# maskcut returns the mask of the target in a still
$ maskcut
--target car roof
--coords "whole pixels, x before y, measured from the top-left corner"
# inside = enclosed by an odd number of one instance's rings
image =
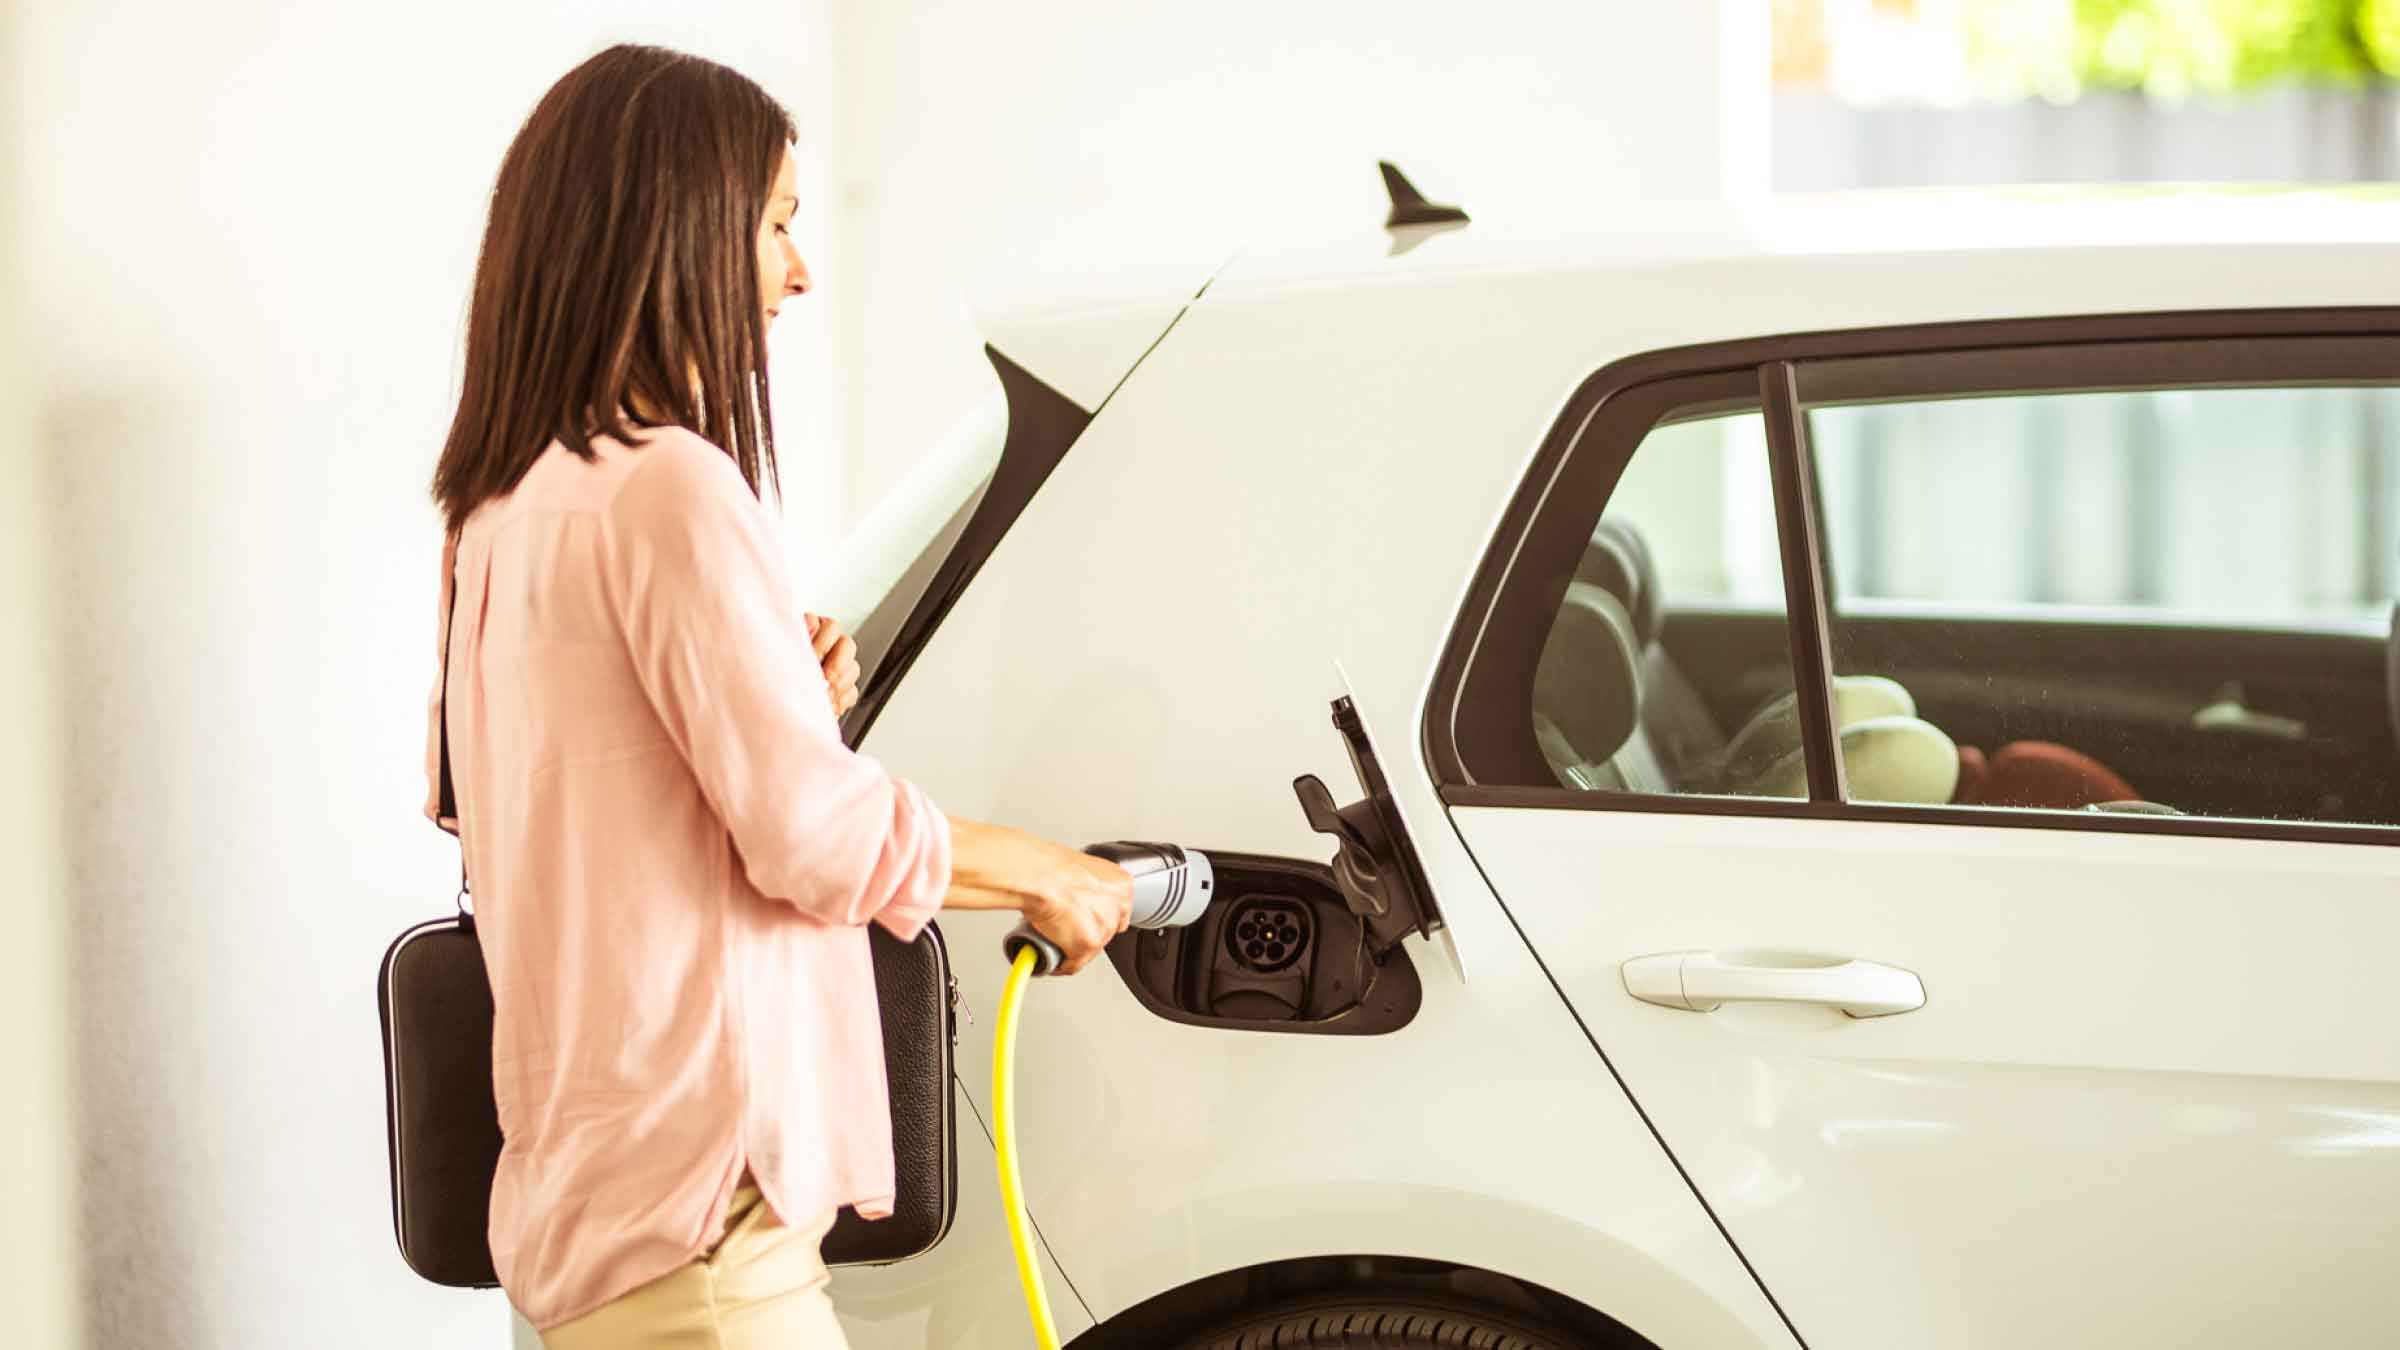
[[[1009,294],[985,293],[976,324],[1001,350],[1026,352],[1031,369],[1089,408],[1185,308],[1264,302],[1329,315],[1363,293],[1422,287],[1430,323],[1456,323],[1473,305],[1457,288],[1504,303],[1610,316],[1574,359],[1595,361],[1640,350],[1781,332],[2056,315],[2400,304],[2400,185],[2231,187],[2162,185],[1922,189],[1773,197],[1747,203],[1619,202],[1513,219],[1498,211],[1462,225],[1383,230],[1376,221],[1328,238],[1253,245],[1233,254],[1164,260],[1102,276],[1019,275]]]
[[[2320,186],[2082,185],[1868,191],[1769,197],[1746,203],[1618,203],[1595,208],[1581,221],[1479,220],[1465,225],[1362,230],[1327,240],[1250,248],[1235,256],[1211,284],[1230,292],[1441,277],[1481,269],[1533,270],[1564,275],[1748,260],[1875,257],[1915,259],[1929,278],[1959,271],[1978,252],[2001,249],[2130,254],[2168,248],[2221,245],[2400,244],[2400,184]]]

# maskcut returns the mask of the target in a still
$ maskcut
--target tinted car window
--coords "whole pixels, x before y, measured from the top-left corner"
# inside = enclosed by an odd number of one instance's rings
[[[1890,679],[1956,747],[1960,770],[1950,804],[2015,810],[2171,813],[2245,819],[2378,823],[2400,821],[2387,667],[2397,543],[2393,490],[2400,464],[2400,390],[2366,385],[2202,386],[1912,398],[1813,408],[1806,415],[1829,571],[1830,648],[1836,674]],[[1874,774],[1861,774],[1844,744],[1852,800],[1894,801]]]

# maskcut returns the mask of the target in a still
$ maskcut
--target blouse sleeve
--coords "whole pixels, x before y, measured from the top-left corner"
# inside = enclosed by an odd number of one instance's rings
[[[824,680],[764,506],[753,496],[728,455],[696,437],[672,431],[653,433],[604,518],[603,552],[609,591],[640,685],[734,842],[752,885],[824,924],[856,925],[875,920],[904,940],[913,938],[938,909],[951,877],[951,843],[947,819],[914,787],[843,744]]]

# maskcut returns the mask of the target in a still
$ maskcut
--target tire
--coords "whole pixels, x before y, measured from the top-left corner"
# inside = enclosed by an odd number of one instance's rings
[[[1186,1342],[1184,1350],[1578,1350],[1580,1342],[1516,1318],[1404,1294],[1385,1299],[1365,1292],[1288,1305],[1254,1313],[1226,1327]]]

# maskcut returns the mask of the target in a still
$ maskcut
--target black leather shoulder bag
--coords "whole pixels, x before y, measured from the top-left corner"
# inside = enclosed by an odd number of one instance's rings
[[[386,1071],[388,1140],[394,1225],[401,1254],[413,1270],[428,1281],[454,1287],[497,1287],[488,1241],[490,1191],[502,1143],[492,1083],[493,1004],[463,863],[456,915],[409,927],[390,945],[381,964],[377,990]],[[956,1206],[956,1137],[953,1090],[956,993],[941,932],[932,924],[913,942],[901,943],[879,927],[870,930],[870,948],[881,1017],[897,1177],[895,1212],[871,1223],[845,1207],[823,1245],[828,1265],[888,1264],[927,1252],[947,1234]],[[443,674],[439,812],[446,823],[458,819],[447,736],[447,651]]]

